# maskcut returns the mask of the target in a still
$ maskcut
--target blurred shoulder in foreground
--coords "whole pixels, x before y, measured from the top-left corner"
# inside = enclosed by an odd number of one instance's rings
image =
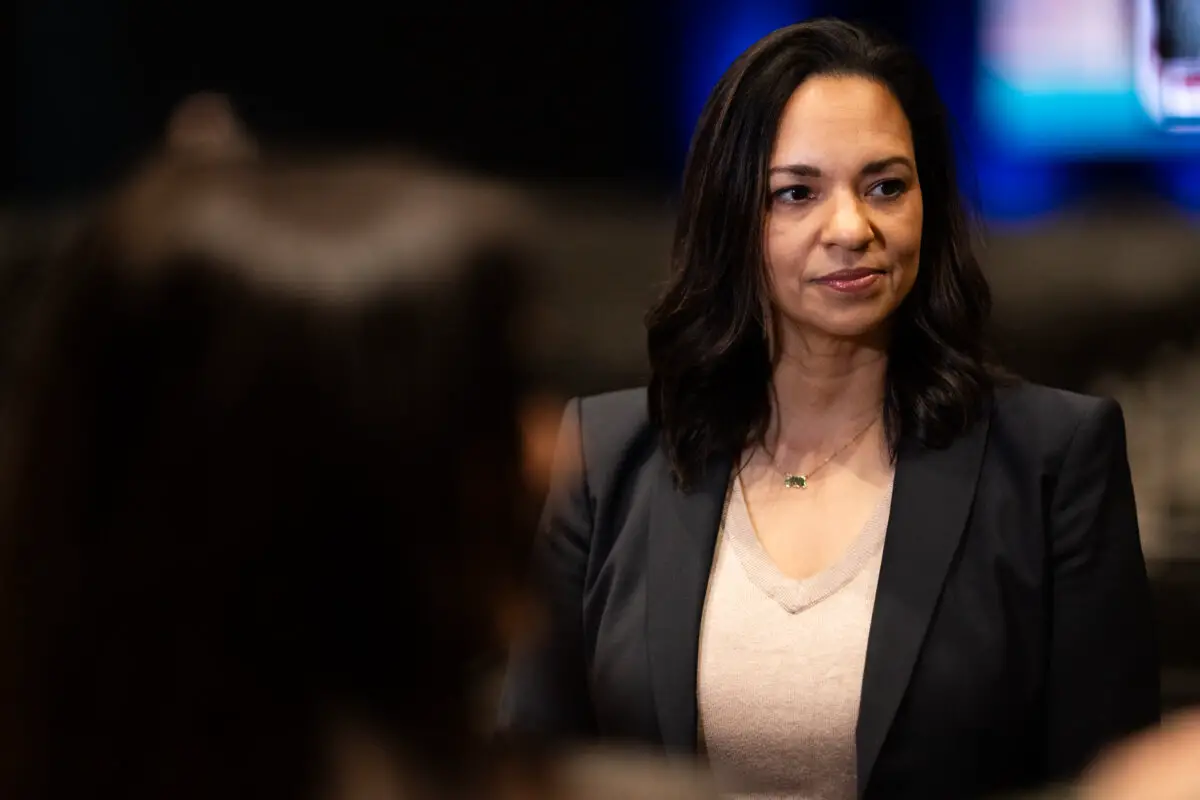
[[[1161,725],[1134,736],[1112,747],[1092,764],[1077,783],[1045,788],[1041,791],[1012,798],[1007,800],[1197,800],[1200,796],[1200,719],[1200,709],[1186,709],[1164,719]]]
[[[168,146],[87,218],[48,280],[6,399],[0,449],[0,740],[0,796],[6,800],[315,798],[440,797],[634,797],[621,781],[642,774],[656,797],[672,797],[654,772],[572,756],[539,761],[499,752],[491,740],[488,678],[536,614],[537,598],[526,570],[532,530],[522,469],[520,330],[522,274],[536,250],[528,209],[507,186],[407,158],[367,155],[278,158],[251,144],[223,105],[209,100],[186,113]]]
[[[1194,800],[1200,797],[1200,709],[1189,709],[1165,718],[1161,726],[1134,737],[1112,749],[1089,770],[1073,798],[1077,800]]]

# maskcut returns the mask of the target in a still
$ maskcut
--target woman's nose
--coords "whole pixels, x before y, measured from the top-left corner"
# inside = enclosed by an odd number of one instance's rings
[[[823,239],[825,244],[844,248],[848,250],[862,250],[874,239],[874,233],[868,217],[865,205],[856,194],[847,191],[837,193],[831,198],[829,216],[826,222]]]

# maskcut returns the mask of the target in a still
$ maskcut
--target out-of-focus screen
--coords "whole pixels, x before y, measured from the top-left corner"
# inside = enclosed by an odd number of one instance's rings
[[[1009,148],[1045,156],[1071,158],[1153,158],[1200,152],[1200,0],[982,0],[978,110],[985,132]]]

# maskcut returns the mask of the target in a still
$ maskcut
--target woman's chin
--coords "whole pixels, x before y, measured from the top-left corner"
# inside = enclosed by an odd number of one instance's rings
[[[864,309],[844,310],[840,313],[831,313],[818,316],[814,315],[804,320],[797,326],[804,338],[824,338],[852,340],[870,342],[885,339],[890,315],[878,309]]]

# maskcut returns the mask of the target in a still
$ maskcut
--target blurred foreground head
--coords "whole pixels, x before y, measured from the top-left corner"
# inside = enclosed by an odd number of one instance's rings
[[[427,760],[458,760],[473,709],[475,680],[504,644],[503,612],[522,599],[525,552],[517,402],[519,382],[512,338],[518,279],[527,251],[514,201],[498,189],[418,167],[372,159],[277,164],[202,141],[195,149],[154,160],[97,215],[53,274],[12,407],[4,417],[0,494],[0,797],[307,797],[325,776],[326,734],[337,721],[352,719]]]

